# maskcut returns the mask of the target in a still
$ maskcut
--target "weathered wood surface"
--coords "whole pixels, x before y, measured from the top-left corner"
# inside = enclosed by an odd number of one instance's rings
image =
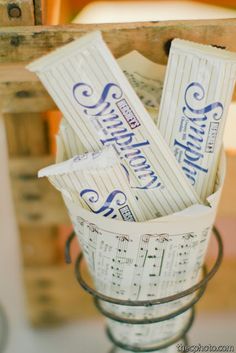
[[[167,60],[168,53],[171,40],[177,37],[192,40],[198,42],[225,47],[230,50],[236,51],[236,42],[232,39],[236,37],[236,19],[225,19],[221,20],[208,20],[152,22],[118,24],[82,25],[19,27],[9,27],[1,28],[0,33],[0,62],[4,63],[15,62],[28,62],[41,56],[93,30],[102,30],[104,38],[115,56],[120,56],[134,49],[139,51],[153,61],[165,64]]]
[[[24,275],[25,284],[26,288],[28,316],[32,324],[36,326],[44,325],[51,325],[70,320],[77,319],[87,319],[96,315],[98,315],[91,298],[78,284],[74,276],[74,272],[72,266],[60,265],[55,266],[48,266],[40,268],[25,268]],[[85,278],[89,277],[85,274]]]
[[[42,0],[33,0],[34,7],[34,11],[35,25],[41,25],[43,22],[42,15],[43,17],[42,10],[43,12],[42,5]]]
[[[27,225],[32,226],[47,225],[50,227],[57,224],[68,223],[68,218],[60,194],[52,186],[46,178],[38,179],[37,174],[38,170],[50,164],[54,163],[54,157],[49,155],[49,136],[47,122],[43,119],[42,114],[36,113],[28,113],[26,114],[5,114],[4,117],[10,159],[9,164],[9,168],[12,186],[13,198],[16,214],[18,222],[22,227]]]
[[[7,83],[28,82],[33,82],[38,81],[38,79],[36,75],[25,68],[25,65],[21,63],[17,63],[5,64],[1,63],[0,68],[0,83]]]
[[[44,112],[50,110],[55,110],[56,106],[52,99],[47,92],[35,74],[30,72],[26,70],[25,65],[19,64],[0,64],[0,110],[4,113],[12,113],[35,112]]]
[[[198,21],[175,21],[155,23],[110,24],[96,25],[39,26],[35,27],[6,27],[0,29],[0,110],[4,112],[10,112],[14,113],[31,111],[34,112],[52,110],[56,108],[55,104],[42,85],[38,80],[35,74],[28,72],[25,68],[26,63],[47,53],[53,50],[57,47],[67,43],[91,30],[98,29],[102,30],[105,39],[116,57],[118,57],[134,49],[138,50],[153,61],[166,64],[167,60],[169,47],[172,39],[178,37],[220,46],[236,52],[236,42],[232,40],[236,34],[236,19],[230,20]]]
[[[20,226],[21,252],[24,266],[32,268],[33,267],[38,267],[54,265],[58,263],[60,259],[60,252],[58,238],[58,228],[54,226],[37,226]]]
[[[20,26],[33,25],[35,24],[34,5],[34,1],[32,0],[19,0],[15,1],[9,0],[0,0],[0,22],[1,26]]]
[[[11,159],[9,164],[13,163],[13,170],[10,169],[14,203],[19,221],[19,231],[21,251],[23,263],[23,272],[26,278],[26,292],[29,292],[33,281],[38,278],[38,287],[43,284],[39,277],[41,273],[39,269],[50,266],[58,266],[56,273],[60,272],[61,249],[59,247],[59,235],[58,226],[54,225],[55,219],[51,221],[49,210],[52,200],[63,210],[63,204],[57,192],[45,181],[39,181],[37,177],[38,167],[52,162],[54,158],[49,156],[49,136],[47,123],[41,112],[48,109],[48,105],[44,103],[47,99],[45,90],[41,87],[39,82],[34,79],[32,74],[26,71],[23,75],[19,65],[10,66],[7,64],[0,67],[0,110],[12,112],[28,112],[24,114],[5,114],[4,119],[8,144],[8,152]],[[18,0],[14,1],[0,0],[0,24],[6,26],[19,25],[32,25],[40,22],[40,15],[41,0]],[[63,301],[59,303],[55,299],[55,306],[52,310],[43,306],[48,297],[41,295],[42,288],[30,294],[27,304],[30,312],[36,314],[32,317],[32,322],[43,323],[51,320],[55,321],[63,309]],[[31,280],[28,279],[28,272],[29,268],[33,272]],[[75,282],[71,278],[67,282],[67,288]],[[41,163],[36,157],[46,155]],[[46,226],[40,221],[47,218]],[[59,282],[61,277],[60,273],[56,277]],[[64,309],[67,314],[67,302]],[[26,160],[21,163],[23,155]],[[36,114],[32,113],[37,106]],[[70,300],[70,294],[66,297]],[[4,109],[6,106],[11,109]],[[54,290],[57,291],[57,285]],[[41,307],[37,306],[38,302]]]
[[[49,148],[48,127],[47,122],[40,113],[23,113],[19,114],[4,114],[4,121],[6,130],[8,147],[8,152],[10,156],[40,156],[44,155],[49,154]]]
[[[31,81],[27,82],[14,82],[0,83],[0,110],[4,113],[13,113],[36,112],[45,112],[49,110],[53,110],[57,109],[56,105],[43,86],[39,81]]]
[[[6,130],[9,156],[10,156],[9,166],[12,188],[14,205],[18,222],[22,227],[27,225],[32,226],[47,225],[50,227],[57,224],[68,223],[68,217],[66,213],[65,208],[60,195],[51,185],[46,178],[40,179],[37,178],[37,173],[39,169],[53,163],[55,158],[49,155],[49,135],[47,123],[39,113],[28,113],[26,114],[5,114],[4,119]],[[37,235],[39,233],[36,228]]]
[[[49,156],[44,157],[30,157],[10,159],[9,164],[13,196],[17,219],[19,224],[24,226],[29,225],[48,225],[69,224],[68,216],[65,209],[60,193],[56,191],[54,187],[48,182],[47,178],[37,179],[37,173],[39,169],[53,163],[54,158]]]
[[[49,110],[53,110],[57,109],[57,108],[54,102],[40,82],[28,81],[30,82],[14,82],[0,83],[0,110],[4,113],[13,113],[36,112],[45,112]]]

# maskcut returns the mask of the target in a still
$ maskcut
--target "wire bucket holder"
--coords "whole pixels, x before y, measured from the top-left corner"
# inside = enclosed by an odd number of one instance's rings
[[[86,282],[83,278],[81,267],[83,259],[83,252],[79,254],[75,263],[75,275],[78,282],[84,290],[93,296],[96,308],[106,317],[117,322],[135,325],[148,324],[166,321],[171,319],[191,309],[191,313],[187,322],[179,334],[169,339],[163,340],[159,344],[146,347],[132,346],[119,341],[114,338],[108,327],[106,330],[107,336],[114,345],[110,352],[111,353],[115,353],[118,348],[131,352],[154,352],[168,347],[182,340],[187,346],[187,334],[193,323],[195,315],[194,305],[197,303],[204,293],[208,283],[219,269],[223,256],[223,245],[220,233],[219,232],[216,227],[213,227],[213,231],[217,244],[217,254],[213,265],[209,271],[204,264],[202,270],[202,278],[199,282],[187,289],[176,294],[161,298],[158,298],[150,300],[121,300],[107,296],[97,291],[86,283]],[[153,318],[140,318],[142,319],[125,318],[109,312],[102,307],[101,303],[106,302],[114,304],[135,307],[148,307],[172,302],[185,297],[194,293],[197,292],[195,296],[186,304],[180,308],[166,315]],[[71,243],[75,236],[74,230],[67,239],[65,247],[65,260],[67,264],[71,263],[70,250]]]

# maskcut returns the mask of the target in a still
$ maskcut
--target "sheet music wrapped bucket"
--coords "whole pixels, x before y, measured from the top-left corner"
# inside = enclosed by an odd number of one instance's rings
[[[224,179],[225,169],[225,158],[223,154],[220,161],[216,183],[215,192],[208,198],[209,206],[197,205],[192,206],[178,213],[146,222],[125,222],[113,220],[94,214],[77,206],[66,199],[65,200],[74,229],[77,235],[96,290],[104,295],[121,300],[142,301],[170,296],[187,289],[197,283],[201,277],[201,272],[213,225]],[[111,334],[118,341],[130,345],[148,347],[176,336],[183,329],[190,318],[191,310],[189,310],[169,320],[156,323],[135,325],[128,324],[108,319],[107,323]],[[153,318],[170,313],[187,303],[195,294],[164,304],[148,307],[126,306],[104,302],[100,303],[103,309],[111,313],[128,318]]]

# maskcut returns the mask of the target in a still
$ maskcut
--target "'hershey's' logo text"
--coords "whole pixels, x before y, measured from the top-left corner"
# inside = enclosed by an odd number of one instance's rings
[[[132,174],[136,175],[141,185],[135,187],[141,189],[150,189],[157,188],[162,185],[158,176],[157,176],[142,150],[146,146],[150,144],[148,140],[139,141],[135,141],[136,137],[134,128],[139,126],[138,118],[134,119],[134,114],[127,101],[124,103],[123,92],[119,85],[112,83],[106,84],[99,99],[91,86],[83,82],[79,82],[73,86],[73,95],[78,104],[83,108],[83,112],[87,115],[97,131],[99,135],[99,138],[103,145],[112,145],[121,158],[127,163],[128,167],[132,168]],[[125,125],[125,121],[132,125],[133,130],[130,132]],[[128,116],[124,119],[123,116],[127,111]],[[126,108],[122,109],[122,115],[120,110],[121,106]]]
[[[174,146],[182,149],[184,157],[181,161],[182,168],[186,175],[190,180],[192,185],[195,184],[198,172],[208,173],[208,169],[203,167],[202,163],[204,159],[204,149],[206,136],[205,136],[208,131],[209,122],[214,121],[218,121],[221,119],[223,112],[223,105],[219,102],[215,102],[200,109],[195,108],[191,105],[197,103],[205,98],[205,91],[202,85],[197,82],[192,82],[187,86],[184,97],[185,105],[182,110],[183,116],[188,122],[186,140],[182,141],[174,140]]]

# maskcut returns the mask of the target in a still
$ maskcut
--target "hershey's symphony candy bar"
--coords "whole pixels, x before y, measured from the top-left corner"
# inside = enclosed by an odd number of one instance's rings
[[[114,58],[103,40],[100,32],[93,32],[75,41],[32,63],[28,67],[31,71],[35,71],[78,136],[87,151],[95,151],[100,149],[104,146],[112,145],[122,160],[127,172],[132,189],[138,197],[143,208],[149,212],[152,218],[173,213],[199,202],[197,195],[185,176],[169,148],[137,96]]]
[[[40,178],[46,176],[53,185],[61,192],[65,202],[67,204],[66,199],[78,206],[89,210],[96,214],[114,219],[118,219],[126,221],[143,221],[147,220],[145,216],[141,211],[135,198],[132,194],[129,187],[126,175],[114,150],[110,147],[98,152],[93,152],[75,156],[69,160],[49,166],[40,170],[38,174]]]
[[[161,133],[173,152],[182,169],[204,203],[204,201],[214,190],[215,181],[222,142],[225,123],[234,88],[236,73],[236,54],[225,50],[219,49],[209,46],[183,40],[176,39],[172,41],[167,68],[157,125]]]

